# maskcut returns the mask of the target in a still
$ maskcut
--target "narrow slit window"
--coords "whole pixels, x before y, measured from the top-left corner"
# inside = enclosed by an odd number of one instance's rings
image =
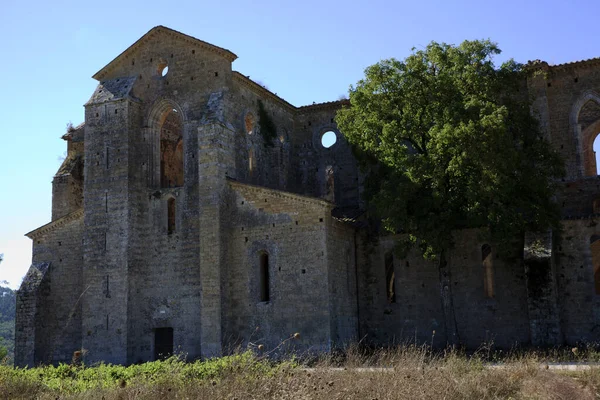
[[[388,303],[396,303],[395,278],[395,274],[393,258],[393,254],[390,252],[385,255],[385,265],[386,285],[386,289],[387,299]]]
[[[260,256],[260,302],[266,302],[270,301],[269,280],[269,257],[267,253],[261,253]]]
[[[247,113],[245,116],[244,121],[245,129],[247,134],[251,135],[253,133],[254,127],[254,117],[251,113]]]
[[[251,177],[253,176],[254,168],[254,153],[253,149],[249,149],[248,156],[248,162],[249,176]]]
[[[334,181],[335,183],[334,171],[333,166],[330,165],[325,168],[325,179],[326,183],[325,198],[328,200],[333,202],[335,200],[335,196],[334,191],[335,193]]]
[[[489,298],[493,298],[495,294],[494,291],[494,276],[492,254],[492,247],[488,244],[484,244],[481,248],[482,265],[484,273],[484,290],[485,296]]]
[[[168,222],[167,220],[167,226],[168,234],[171,234],[175,232],[176,224],[176,208],[175,199],[170,197],[167,203],[167,210],[168,208],[167,215]]]

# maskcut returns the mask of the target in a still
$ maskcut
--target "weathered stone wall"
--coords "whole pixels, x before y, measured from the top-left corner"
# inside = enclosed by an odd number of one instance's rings
[[[562,217],[566,219],[587,218],[594,214],[600,213],[600,176],[588,176],[577,180],[563,183],[562,184],[557,195],[557,200],[561,206]]]
[[[557,298],[560,314],[561,329],[567,344],[574,345],[578,342],[597,342],[600,326],[600,297],[595,291],[593,265],[590,244],[590,240],[593,235],[600,235],[600,230],[594,217],[587,219],[562,221],[563,232],[555,240],[555,254],[554,258],[556,274]]]
[[[294,129],[294,107],[269,92],[264,88],[238,73],[234,72],[232,96],[228,104],[228,114],[236,133],[235,148],[236,158],[235,162],[236,178],[240,181],[283,190],[288,189],[290,177],[291,138],[290,134]],[[268,117],[276,128],[276,137],[270,143],[265,143],[264,136],[260,129],[259,107],[258,102],[261,101]],[[252,170],[249,166],[252,162]],[[247,121],[247,117],[252,119]]]
[[[54,177],[52,184],[52,221],[79,209],[83,206],[83,177],[84,155],[84,123],[76,128],[71,127],[63,137],[67,142],[67,154],[62,164]]]
[[[573,63],[550,67],[545,62],[538,65],[539,73],[529,79],[529,91],[534,99],[534,111],[540,120],[549,140],[565,160],[567,172],[566,180],[574,180],[586,175],[585,170],[585,158],[583,153],[588,143],[584,134],[587,127],[593,124],[585,114],[580,115],[580,112],[590,100],[600,104],[600,98],[598,94],[600,90],[600,71],[597,60],[588,62]],[[593,119],[597,120],[600,116],[596,115]]]
[[[419,254],[412,253],[403,260],[394,255],[395,286],[396,290],[396,303],[388,302],[384,258],[388,252],[393,252],[395,244],[393,237],[377,239],[363,231],[358,240],[358,271],[360,336],[380,344],[396,344],[406,341],[413,341],[443,346],[446,342],[443,313],[441,307],[439,275],[437,264],[423,259]]]
[[[350,146],[337,128],[334,119],[335,113],[344,102],[335,102],[335,103],[301,107],[298,111],[292,142],[292,164],[291,191],[317,197],[325,197],[327,193],[327,167],[332,166],[334,179],[334,188],[333,199],[338,206],[359,206],[359,172],[356,160],[353,155]],[[333,146],[326,148],[321,144],[321,136],[328,131],[333,131],[336,135],[337,140]]]
[[[83,284],[87,289],[83,298],[82,311],[83,347],[88,350],[88,360],[93,361],[103,360],[115,363],[127,363],[128,279],[128,258],[132,209],[130,198],[132,183],[129,174],[129,163],[133,161],[130,137],[140,133],[131,125],[140,107],[128,98],[122,98],[103,100],[94,97],[86,106],[84,189],[84,261]],[[96,94],[103,90],[97,89]]]
[[[451,291],[459,343],[475,349],[485,342],[492,342],[497,346],[508,348],[516,344],[529,344],[527,297],[522,260],[505,261],[498,256],[494,245],[486,241],[484,234],[476,230],[467,230],[456,233],[456,246],[447,255],[450,277]],[[384,257],[386,253],[394,251],[394,237],[382,238],[377,242],[362,237],[360,252],[366,255],[363,263],[359,263],[359,292],[361,324],[361,336],[366,335],[378,343],[397,343],[406,341],[444,346],[447,342],[445,317],[442,309],[439,267],[437,261],[424,260],[414,249],[403,259],[394,253],[396,300],[394,304],[387,301]],[[485,292],[481,248],[486,242],[492,245],[494,298],[487,298]]]
[[[15,366],[32,366],[42,363],[70,362],[74,351],[81,349],[81,297],[85,289],[82,284],[82,248],[83,214],[80,209],[33,232],[30,236],[33,240],[33,256],[32,265],[18,292],[16,330],[17,351],[15,357]]]
[[[299,340],[290,341],[286,344],[300,350],[320,351],[330,349],[330,328],[331,318],[327,246],[327,219],[332,206],[324,201],[230,181],[232,187],[229,226],[228,258],[224,269],[224,341],[229,347],[250,342],[257,344],[264,344],[266,348],[273,348],[297,332],[301,335]],[[259,293],[259,254],[264,251],[269,254],[269,279],[270,301],[261,303]]]
[[[358,304],[356,275],[357,271],[356,260],[356,230],[350,225],[336,220],[327,214],[326,220],[326,250],[329,284],[328,289],[330,316],[330,333],[332,346],[341,347],[358,340]]]

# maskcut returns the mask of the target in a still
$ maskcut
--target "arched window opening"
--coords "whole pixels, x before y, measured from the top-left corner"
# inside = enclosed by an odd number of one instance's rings
[[[591,168],[596,170],[596,175],[600,175],[600,159],[599,161],[600,153],[600,133],[596,133],[595,138],[593,144],[593,154],[594,166]]]
[[[254,156],[254,152],[252,148],[248,150],[248,166],[249,176],[252,177],[254,172],[254,162],[255,164]]]
[[[260,268],[259,272],[260,276],[260,302],[266,302],[270,301],[269,280],[269,259],[268,254],[264,252],[260,254]]]
[[[162,188],[178,187],[183,186],[183,148],[182,121],[177,111],[172,109],[167,112],[160,129],[160,166],[161,178],[160,180]]]
[[[251,135],[253,133],[254,127],[254,117],[252,113],[247,113],[244,119],[245,129],[247,134]]]
[[[388,303],[396,303],[395,278],[395,274],[393,258],[393,254],[390,252],[385,255],[385,265],[386,285],[386,289],[387,299]]]
[[[173,198],[169,198],[167,202],[167,230],[169,235],[175,232],[176,226],[176,208],[175,199]]]
[[[494,298],[494,276],[492,254],[492,247],[488,244],[484,244],[481,248],[481,256],[484,275],[484,292],[486,297],[490,298]]]
[[[334,174],[334,168],[331,166],[327,166],[325,169],[325,179],[326,183],[325,198],[328,200],[333,202],[335,199],[335,192],[334,181],[335,183]]]
[[[600,131],[600,105],[595,99],[591,99],[584,104],[579,111],[577,119],[578,126],[581,131],[582,157],[584,165],[584,172],[586,176],[594,176],[598,175],[598,167],[600,163],[597,160],[598,148],[599,144],[598,135]]]
[[[592,258],[593,270],[594,285],[596,294],[600,294],[600,235],[593,235],[590,239],[590,246]]]

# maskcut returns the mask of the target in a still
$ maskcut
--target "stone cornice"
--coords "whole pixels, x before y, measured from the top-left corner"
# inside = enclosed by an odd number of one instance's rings
[[[193,45],[215,53],[225,58],[230,62],[233,62],[238,57],[234,53],[226,49],[216,46],[193,37],[166,27],[160,25],[153,28],[104,67],[91,77],[99,81],[101,80],[122,61],[127,59],[141,46],[146,43],[154,37],[160,34],[172,36],[176,38],[187,42]]]
[[[83,207],[77,210],[66,215],[25,234],[25,236],[29,237],[30,239],[34,239],[55,229],[66,224],[67,223],[82,217],[84,212]]]
[[[339,109],[344,106],[349,106],[350,102],[347,98],[342,100],[334,101],[302,106],[298,108],[299,113],[318,111],[325,110],[335,109]]]
[[[319,205],[324,208],[328,208],[332,209],[336,206],[332,203],[323,199],[307,196],[297,194],[280,190],[267,188],[260,186],[243,183],[227,177],[227,181],[234,189],[238,188],[252,192],[259,193],[265,193],[274,197],[286,198],[295,201],[307,204]]]
[[[547,71],[551,71],[556,72],[576,69],[581,68],[595,67],[600,66],[600,58],[591,58],[591,59],[575,61],[556,65],[551,65],[544,61],[538,60],[530,61],[524,66],[528,69],[541,69]]]
[[[581,67],[592,67],[600,65],[600,58],[591,58],[591,59],[575,61],[561,64],[557,65],[549,65],[549,70],[560,70],[573,69]]]
[[[288,109],[288,111],[294,112],[297,108],[282,98],[260,85],[255,82],[249,78],[237,71],[233,71],[233,78],[240,83],[253,91],[258,94],[267,97],[283,106]]]

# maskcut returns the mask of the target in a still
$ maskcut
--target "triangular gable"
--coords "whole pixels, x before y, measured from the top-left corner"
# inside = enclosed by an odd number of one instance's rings
[[[46,224],[32,231],[25,234],[28,238],[33,239],[37,238],[37,237],[53,230],[69,222],[82,218],[84,214],[83,208],[81,208]]]
[[[311,204],[319,207],[331,209],[335,208],[335,204],[329,201],[320,198],[308,196],[271,188],[240,182],[228,177],[227,181],[229,185],[243,196],[249,200],[259,202],[263,199],[265,195],[287,201],[299,204]]]
[[[101,81],[113,68],[132,57],[139,48],[153,38],[159,35],[167,35],[172,36],[204,49],[218,54],[232,62],[237,59],[237,55],[228,50],[211,44],[174,30],[163,26],[156,26],[149,31],[94,75],[92,78]]]

